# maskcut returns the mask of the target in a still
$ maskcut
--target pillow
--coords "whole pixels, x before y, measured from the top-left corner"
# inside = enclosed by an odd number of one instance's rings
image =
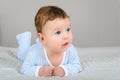
[[[24,61],[25,58],[29,49],[31,45],[31,32],[25,32],[18,34],[16,37],[16,38],[18,42],[18,49],[17,56],[19,60]]]

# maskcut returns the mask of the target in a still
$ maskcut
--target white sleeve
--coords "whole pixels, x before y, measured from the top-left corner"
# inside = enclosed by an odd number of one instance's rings
[[[39,69],[43,66],[39,66],[36,71],[35,76],[38,77],[39,77]]]

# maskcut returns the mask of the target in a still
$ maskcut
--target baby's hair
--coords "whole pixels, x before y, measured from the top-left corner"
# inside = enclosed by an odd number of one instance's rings
[[[57,6],[44,6],[40,8],[37,13],[35,17],[35,24],[37,32],[38,33],[42,33],[42,30],[47,21],[51,21],[56,19],[57,18],[63,18],[61,19],[69,18],[69,17],[65,11],[59,7]]]

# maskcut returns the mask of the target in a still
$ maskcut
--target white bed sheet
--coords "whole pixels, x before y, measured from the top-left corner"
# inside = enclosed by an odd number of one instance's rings
[[[5,47],[0,46],[0,80],[120,80],[120,47],[106,47],[90,48],[77,48],[81,62],[82,66],[83,64],[84,69],[81,73],[75,76],[68,76],[60,78],[61,77],[52,77],[48,78],[38,77],[32,77],[24,76],[21,74],[20,73],[20,69],[22,64],[23,63],[18,60],[16,54],[17,56],[17,48],[13,48]]]

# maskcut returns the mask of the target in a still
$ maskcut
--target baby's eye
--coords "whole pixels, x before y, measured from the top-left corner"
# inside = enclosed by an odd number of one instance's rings
[[[61,31],[57,31],[56,34],[59,35],[61,34]]]
[[[69,28],[67,29],[68,33],[71,29]]]

